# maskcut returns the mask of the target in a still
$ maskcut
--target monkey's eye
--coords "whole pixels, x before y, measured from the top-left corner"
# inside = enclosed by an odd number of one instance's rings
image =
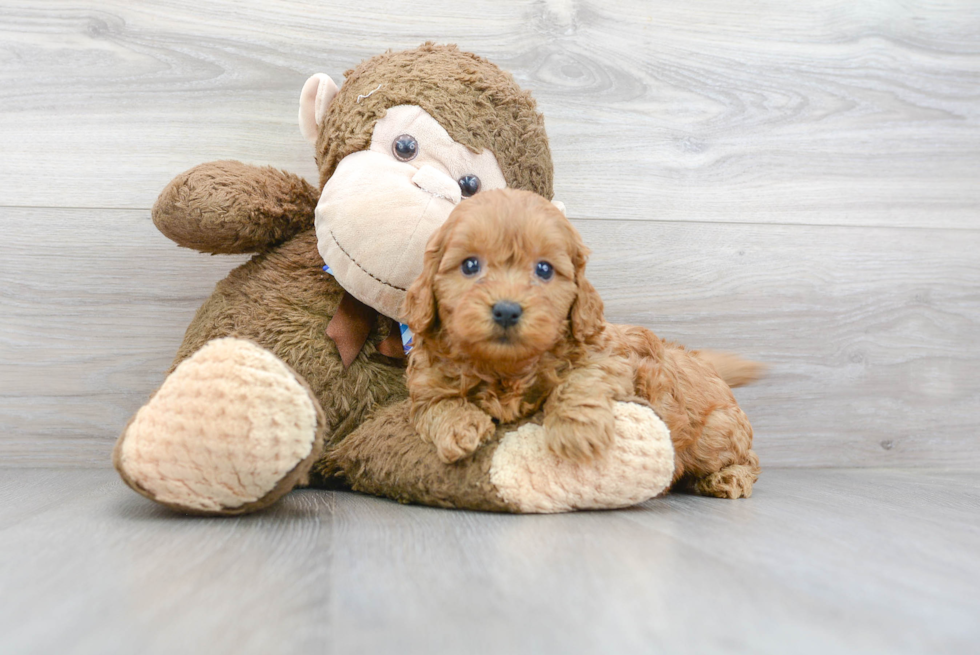
[[[458,180],[462,197],[470,197],[479,192],[481,184],[479,178],[474,175],[465,175]]]
[[[479,273],[481,268],[479,260],[475,257],[469,257],[462,262],[460,269],[464,276],[471,277]]]
[[[535,274],[541,279],[546,281],[552,279],[554,272],[554,268],[549,262],[543,261],[539,261],[536,265],[535,270]]]
[[[419,145],[416,139],[412,135],[404,134],[395,139],[392,145],[392,151],[394,156],[401,161],[410,161],[416,157],[419,149]]]

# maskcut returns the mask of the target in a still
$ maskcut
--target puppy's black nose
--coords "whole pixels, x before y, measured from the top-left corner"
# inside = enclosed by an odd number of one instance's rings
[[[522,308],[519,304],[509,301],[499,301],[492,306],[492,314],[494,322],[505,328],[511,327],[517,323],[522,314]]]

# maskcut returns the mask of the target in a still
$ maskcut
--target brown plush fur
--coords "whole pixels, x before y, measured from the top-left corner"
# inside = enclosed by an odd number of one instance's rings
[[[509,187],[531,190],[550,199],[553,194],[553,167],[543,120],[530,93],[519,88],[510,74],[477,55],[461,51],[456,46],[427,43],[418,48],[401,52],[389,52],[366,60],[345,73],[345,81],[330,106],[317,142],[317,158],[322,188],[344,156],[369,148],[375,124],[390,107],[406,104],[419,106],[436,118],[454,140],[477,152],[488,149],[494,154]]]
[[[614,437],[613,402],[636,395],[648,400],[670,429],[676,452],[675,482],[681,480],[698,493],[733,498],[748,496],[759,471],[757,459],[751,449],[752,429],[728,387],[713,366],[686,352],[682,347],[665,343],[645,328],[605,325],[601,299],[583,275],[588,252],[576,230],[552,204],[532,193],[500,189],[480,194],[460,204],[427,246],[422,276],[409,288],[405,311],[417,339],[408,368],[413,420],[421,438],[434,442],[443,461],[452,462],[468,455],[495,433],[492,419],[507,423],[544,408],[544,427],[552,449],[560,455],[581,460],[601,455]],[[515,326],[503,328],[493,320],[491,309],[500,301],[516,302],[524,310]],[[463,275],[459,266],[472,256],[480,260],[479,274]],[[547,280],[535,274],[535,265],[543,260],[553,265],[554,276]]]
[[[326,328],[343,295],[343,289],[323,270],[313,227],[318,192],[298,177],[280,171],[232,162],[215,162],[198,166],[172,180],[153,208],[153,219],[159,230],[183,246],[213,253],[250,252],[259,253],[220,282],[189,325],[171,370],[211,339],[228,336],[247,338],[281,358],[307,382],[326,415],[328,447],[340,442],[375,410],[407,397],[403,364],[378,353],[378,344],[388,336],[388,323],[380,320],[352,365],[345,371],[333,341],[326,336]],[[449,46],[425,45],[418,49],[380,55],[353,69],[331,105],[317,145],[321,188],[343,156],[368,147],[374,124],[390,106],[407,103],[421,105],[461,142],[477,151],[488,148],[494,153],[509,184],[551,195],[552,166],[542,117],[535,111],[533,100],[505,73],[489,62]],[[314,483],[323,484],[328,477],[340,475],[328,449],[314,467]],[[377,78],[386,80],[382,88],[358,104],[357,96],[374,90]]]
[[[271,167],[259,168],[232,161],[220,161],[198,166],[178,176],[167,185],[153,208],[153,221],[161,232],[181,246],[215,254],[259,252],[283,242],[301,230],[313,227],[313,215],[318,199],[318,191],[300,177]]]
[[[387,497],[403,502],[450,508],[454,507],[485,511],[514,512],[521,510],[504,501],[491,481],[490,474],[494,448],[481,449],[470,458],[448,467],[434,455],[432,446],[419,439],[409,419],[409,404],[406,400],[379,409],[349,435],[331,449],[329,458],[325,458],[320,472],[323,477],[335,476],[347,482],[354,490]],[[498,437],[515,426],[498,427]]]

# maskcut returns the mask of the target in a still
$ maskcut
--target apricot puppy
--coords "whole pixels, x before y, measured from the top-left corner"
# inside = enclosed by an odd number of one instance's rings
[[[441,459],[449,464],[470,454],[495,433],[495,422],[512,422],[543,408],[543,425],[549,446],[558,456],[583,461],[602,455],[615,437],[613,402],[639,397],[648,400],[671,430],[676,462],[674,480],[702,494],[729,497],[749,496],[758,472],[758,461],[751,449],[752,429],[726,384],[706,357],[665,342],[644,328],[605,324],[602,300],[584,275],[588,252],[577,231],[553,204],[531,192],[506,189],[483,192],[459,204],[427,244],[422,273],[408,289],[404,312],[417,340],[407,370],[415,429],[423,439],[434,444]]]

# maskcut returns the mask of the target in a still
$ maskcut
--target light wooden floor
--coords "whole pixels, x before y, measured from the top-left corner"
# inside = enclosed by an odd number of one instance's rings
[[[653,500],[631,510],[554,516],[485,515],[406,506],[356,494],[309,491],[293,493],[269,512],[245,518],[208,520],[177,515],[133,494],[105,470],[17,469],[0,474],[0,653],[231,653],[657,653],[973,653],[980,638],[980,480],[973,474],[926,471],[771,469],[750,501],[730,502],[679,495]]]
[[[275,652],[977,652],[980,621],[980,434],[980,4],[974,0],[883,2],[722,0],[340,1],[244,0],[0,0],[0,653]],[[753,499],[731,503],[675,495],[631,511],[550,517],[490,516],[405,507],[357,495],[301,492],[260,516],[220,522],[173,516],[125,490],[108,469],[109,449],[125,422],[158,385],[195,310],[240,258],[183,252],[153,229],[148,210],[168,180],[196,163],[228,158],[278,166],[316,180],[312,154],[295,125],[298,92],[309,74],[325,71],[340,82],[347,67],[385,49],[412,47],[428,39],[457,43],[502,65],[535,95],[544,114],[555,160],[557,193],[595,253],[588,269],[613,321],[638,323],[691,346],[732,350],[770,364],[769,378],[736,394],[753,423],[765,473]]]

